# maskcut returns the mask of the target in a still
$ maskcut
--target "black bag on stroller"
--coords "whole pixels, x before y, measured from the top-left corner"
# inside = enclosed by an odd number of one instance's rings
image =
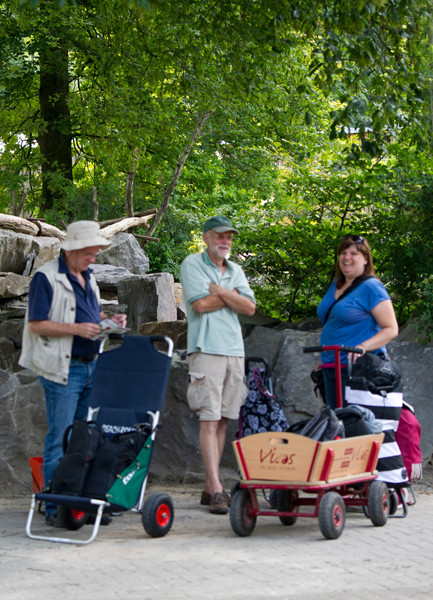
[[[75,421],[73,425],[69,426],[64,433],[63,444],[64,454],[55,471],[49,487],[51,493],[105,499],[107,492],[119,474],[127,467],[133,463],[150,435],[150,428],[137,426],[133,430],[111,436],[106,436],[98,422],[90,421]]]
[[[104,442],[105,436],[100,425],[92,421],[76,421],[65,430],[63,438],[63,448],[64,454],[57,467],[49,484],[49,489],[52,494],[62,494],[79,496],[82,495],[89,471],[100,446]]]
[[[382,425],[379,421],[375,419],[374,414],[369,410],[364,407],[353,405],[349,405],[345,407],[334,409],[337,416],[343,423],[346,437],[352,437],[371,434],[374,433],[380,433],[382,430]]]
[[[329,407],[325,406],[321,410],[319,414],[314,417],[292,424],[289,428],[289,432],[308,437],[317,441],[330,441],[339,438],[344,438],[345,436],[344,426],[342,422],[338,417],[335,411]]]

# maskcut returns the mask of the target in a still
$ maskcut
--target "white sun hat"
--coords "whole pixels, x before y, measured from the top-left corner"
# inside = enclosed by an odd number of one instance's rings
[[[89,221],[83,220],[75,222],[69,224],[66,231],[67,237],[61,242],[60,246],[63,250],[70,251],[77,250],[89,247],[98,246],[106,248],[111,245],[111,241],[101,235],[100,234],[100,228],[98,223],[94,221]]]

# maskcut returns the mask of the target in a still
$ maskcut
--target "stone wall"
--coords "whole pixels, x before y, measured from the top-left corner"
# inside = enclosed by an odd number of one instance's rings
[[[202,482],[204,471],[198,443],[199,423],[187,406],[186,397],[187,378],[185,313],[179,288],[168,273],[147,275],[148,262],[131,234],[117,234],[115,244],[99,255],[94,270],[107,312],[127,311],[131,334],[148,335],[157,334],[170,336],[175,344],[175,352],[150,471],[150,478],[178,482]],[[30,494],[32,487],[29,457],[42,455],[46,427],[43,392],[37,377],[33,373],[19,368],[17,362],[21,346],[22,331],[29,277],[21,274],[24,270],[29,276],[35,267],[58,254],[58,240],[42,241],[31,236],[11,234],[0,230],[0,269],[10,268],[8,283],[4,283],[5,295],[0,300],[0,476],[2,495]],[[319,356],[303,353],[304,346],[318,345],[320,334],[317,321],[310,321],[293,328],[267,320],[261,315],[255,315],[253,319],[243,319],[246,356],[263,358],[269,363],[275,393],[291,423],[317,414],[322,406],[321,400],[314,395],[310,372],[319,360]],[[433,347],[415,344],[413,330],[409,325],[389,347],[390,355],[400,363],[403,376],[405,399],[414,406],[422,428],[422,450],[425,461],[430,458],[433,448],[433,418],[430,395],[430,377],[433,370]],[[237,422],[230,422],[222,466],[235,479],[237,470],[231,445],[237,428]],[[7,295],[14,284],[17,297]]]
[[[0,491],[3,496],[30,493],[32,484],[29,463],[29,456],[41,456],[46,426],[42,389],[35,376],[26,370],[16,373],[0,371],[0,408],[2,416],[0,431],[0,481],[5,482]],[[314,355],[303,353],[302,348],[318,343],[319,331],[300,331],[292,329],[273,329],[256,325],[245,339],[246,356],[256,356],[266,359],[272,370],[272,378],[276,395],[284,407],[289,423],[317,414],[323,404],[314,394],[310,373],[319,358]],[[204,472],[198,442],[199,424],[195,416],[189,409],[186,402],[187,364],[184,350],[178,348],[174,354],[165,401],[161,416],[161,426],[157,433],[155,447],[150,470],[150,479],[167,482],[202,484]],[[390,355],[399,362],[403,375],[405,397],[415,408],[422,427],[422,448],[424,459],[430,458],[433,447],[433,418],[430,406],[430,376],[433,366],[433,348],[421,346],[412,342],[396,340],[389,345]],[[238,424],[232,421],[229,428],[222,468],[235,479],[237,470],[231,446]],[[163,324],[163,334],[169,334],[170,326],[168,322]],[[155,323],[151,330],[156,333],[158,328]]]

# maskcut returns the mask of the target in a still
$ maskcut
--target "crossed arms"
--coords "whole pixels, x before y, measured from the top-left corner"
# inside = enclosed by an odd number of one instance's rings
[[[255,312],[255,304],[251,299],[241,295],[237,289],[229,290],[221,286],[211,283],[209,286],[209,295],[192,302],[192,306],[198,313],[206,313],[213,312],[225,307],[229,307],[237,313],[249,316],[253,316]]]

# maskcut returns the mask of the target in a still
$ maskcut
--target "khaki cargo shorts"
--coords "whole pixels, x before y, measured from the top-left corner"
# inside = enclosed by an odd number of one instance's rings
[[[231,357],[207,354],[198,352],[188,355],[189,371],[189,380],[187,392],[188,405],[198,416],[200,421],[218,421],[223,417],[230,419],[238,419],[241,406],[245,403],[248,393],[248,388],[245,382],[244,361],[243,357]]]

